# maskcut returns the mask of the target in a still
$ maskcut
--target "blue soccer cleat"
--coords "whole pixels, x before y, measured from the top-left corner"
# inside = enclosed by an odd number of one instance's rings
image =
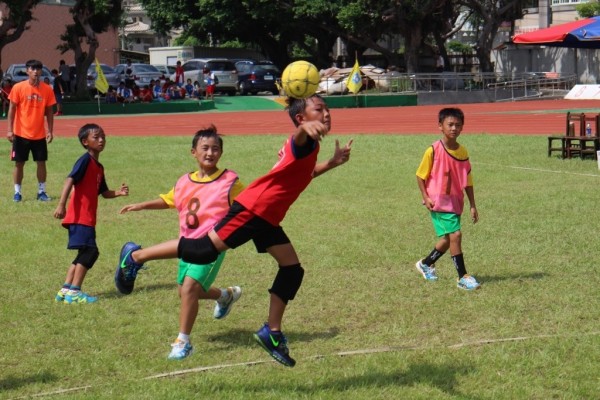
[[[287,340],[283,333],[270,330],[266,322],[253,336],[258,343],[277,361],[285,366],[291,367],[295,366],[296,362],[294,359],[289,356],[289,350],[287,346]]]
[[[458,280],[457,285],[458,288],[470,291],[480,289],[481,285],[474,277],[467,274]]]
[[[118,291],[123,294],[130,294],[133,290],[138,271],[143,268],[143,264],[139,264],[133,261],[131,254],[134,251],[141,249],[141,246],[132,242],[128,242],[123,245],[120,253],[119,262],[115,272],[115,285]]]
[[[227,291],[229,295],[228,299],[223,302],[216,302],[213,315],[215,319],[222,319],[226,317],[229,313],[234,303],[241,297],[242,293],[242,289],[238,286],[228,287]]]
[[[171,343],[172,349],[168,357],[169,360],[181,360],[193,354],[193,346],[188,342],[184,342],[178,339],[172,344]]]
[[[438,279],[434,265],[430,266],[423,264],[421,260],[418,260],[415,266],[418,271],[423,275],[424,279],[428,280],[429,281],[435,281]]]
[[[64,300],[65,304],[85,304],[94,303],[98,301],[97,297],[94,297],[80,291],[75,292],[69,291],[65,296]]]

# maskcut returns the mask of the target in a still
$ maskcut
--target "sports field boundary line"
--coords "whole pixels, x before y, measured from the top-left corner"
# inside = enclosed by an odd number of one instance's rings
[[[514,166],[498,164],[489,163],[481,162],[472,162],[472,164],[477,165],[482,165],[496,167],[500,167],[521,170],[539,172],[553,173],[560,174],[579,176],[592,177],[600,178],[600,174],[584,173],[572,172],[568,171],[554,170],[538,168],[526,167]]]
[[[600,335],[600,331],[591,331],[593,332],[565,334],[545,334],[529,336],[522,336],[492,339],[483,339],[449,345],[439,346],[389,346],[378,348],[353,350],[336,352],[326,355],[316,355],[303,358],[304,361],[322,359],[334,356],[341,357],[347,357],[373,354],[398,352],[410,350],[429,350],[442,347],[448,349],[459,349],[467,347],[480,346],[525,341],[529,340],[589,336],[596,336]],[[151,375],[140,379],[141,380],[149,380],[169,378],[215,370],[239,367],[247,367],[261,364],[272,363],[276,363],[276,360],[260,360],[254,361],[199,367]],[[95,385],[87,385],[78,387],[57,389],[53,391],[34,394],[12,398],[12,400],[32,398],[38,398],[89,390],[94,388],[113,384],[111,383],[106,383]]]

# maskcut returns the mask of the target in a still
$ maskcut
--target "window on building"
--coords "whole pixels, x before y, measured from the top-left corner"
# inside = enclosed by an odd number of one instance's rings
[[[553,6],[566,5],[570,5],[584,3],[586,3],[590,0],[582,0],[584,1],[578,0],[552,0],[551,5]]]

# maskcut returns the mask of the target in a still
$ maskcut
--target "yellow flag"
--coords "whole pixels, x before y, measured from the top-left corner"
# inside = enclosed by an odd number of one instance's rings
[[[97,77],[95,81],[95,88],[101,93],[106,93],[108,90],[109,85],[98,61],[96,57],[95,62],[95,68],[97,76]]]
[[[346,85],[349,91],[355,94],[359,92],[359,91],[362,86],[362,79],[359,64],[357,58],[354,65],[354,66],[348,78],[347,77]]]

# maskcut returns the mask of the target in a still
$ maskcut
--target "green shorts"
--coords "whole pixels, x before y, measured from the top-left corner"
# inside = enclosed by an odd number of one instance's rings
[[[441,237],[461,230],[461,216],[453,213],[431,211],[430,213],[436,235],[439,237]]]
[[[205,291],[208,291],[214,282],[217,276],[224,258],[225,256],[225,252],[221,252],[216,260],[209,264],[200,265],[196,264],[188,263],[180,259],[179,262],[177,284],[182,285],[186,276],[188,276],[199,283]]]

